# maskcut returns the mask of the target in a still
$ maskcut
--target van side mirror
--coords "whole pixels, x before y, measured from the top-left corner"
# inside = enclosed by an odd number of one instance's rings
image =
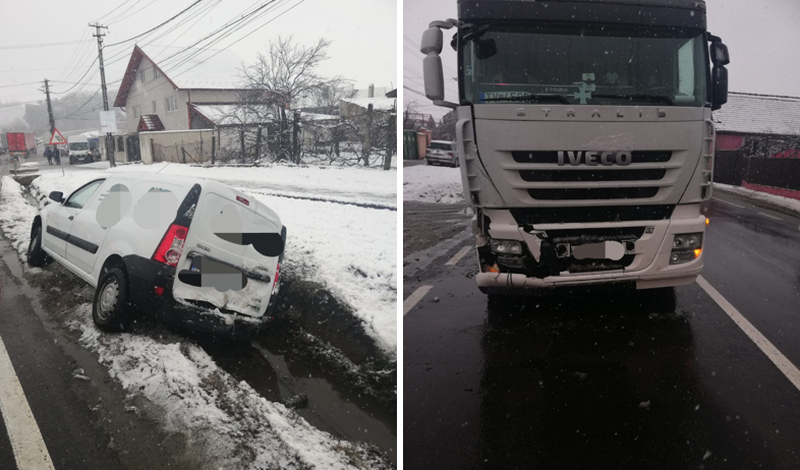
[[[59,203],[62,203],[64,198],[63,197],[63,193],[59,191],[54,191],[49,193],[49,199],[50,199]]]
[[[728,70],[723,66],[714,66],[712,70],[712,110],[718,110],[727,102],[728,88]]]
[[[445,98],[443,68],[440,55],[443,45],[443,31],[438,27],[430,27],[424,33],[420,45],[420,52],[426,55],[423,61],[423,72],[426,97],[433,101],[441,101]]]

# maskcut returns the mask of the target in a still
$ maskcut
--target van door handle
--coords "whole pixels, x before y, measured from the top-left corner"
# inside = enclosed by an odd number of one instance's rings
[[[69,220],[73,220],[74,219],[74,215],[72,215],[68,217]]]

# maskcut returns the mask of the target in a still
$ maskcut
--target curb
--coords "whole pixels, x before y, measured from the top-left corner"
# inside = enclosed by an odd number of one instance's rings
[[[715,185],[712,190],[715,192],[719,192],[732,197],[735,199],[753,204],[753,205],[770,209],[780,213],[796,217],[800,217],[800,210],[796,210],[773,203],[768,200],[757,198],[747,194],[743,194],[737,191],[733,191],[729,189],[720,187]]]

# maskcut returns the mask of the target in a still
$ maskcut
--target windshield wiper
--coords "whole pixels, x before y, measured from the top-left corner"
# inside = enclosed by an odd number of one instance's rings
[[[615,98],[633,100],[641,100],[656,103],[662,103],[671,105],[675,105],[674,99],[665,95],[657,95],[641,93],[636,93],[632,94],[593,94],[591,98]]]
[[[506,97],[486,98],[481,100],[481,102],[499,101],[520,102],[529,102],[533,103],[542,101],[551,102],[555,101],[564,104],[570,104],[569,100],[565,96],[557,94],[532,94],[521,95],[510,97]]]

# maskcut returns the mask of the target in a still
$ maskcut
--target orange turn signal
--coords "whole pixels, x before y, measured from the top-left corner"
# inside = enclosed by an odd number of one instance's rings
[[[706,217],[705,221],[705,225],[708,226],[710,222],[709,218]]]
[[[702,251],[702,249],[700,248],[696,249],[694,249],[695,259],[697,259],[700,255]]]

